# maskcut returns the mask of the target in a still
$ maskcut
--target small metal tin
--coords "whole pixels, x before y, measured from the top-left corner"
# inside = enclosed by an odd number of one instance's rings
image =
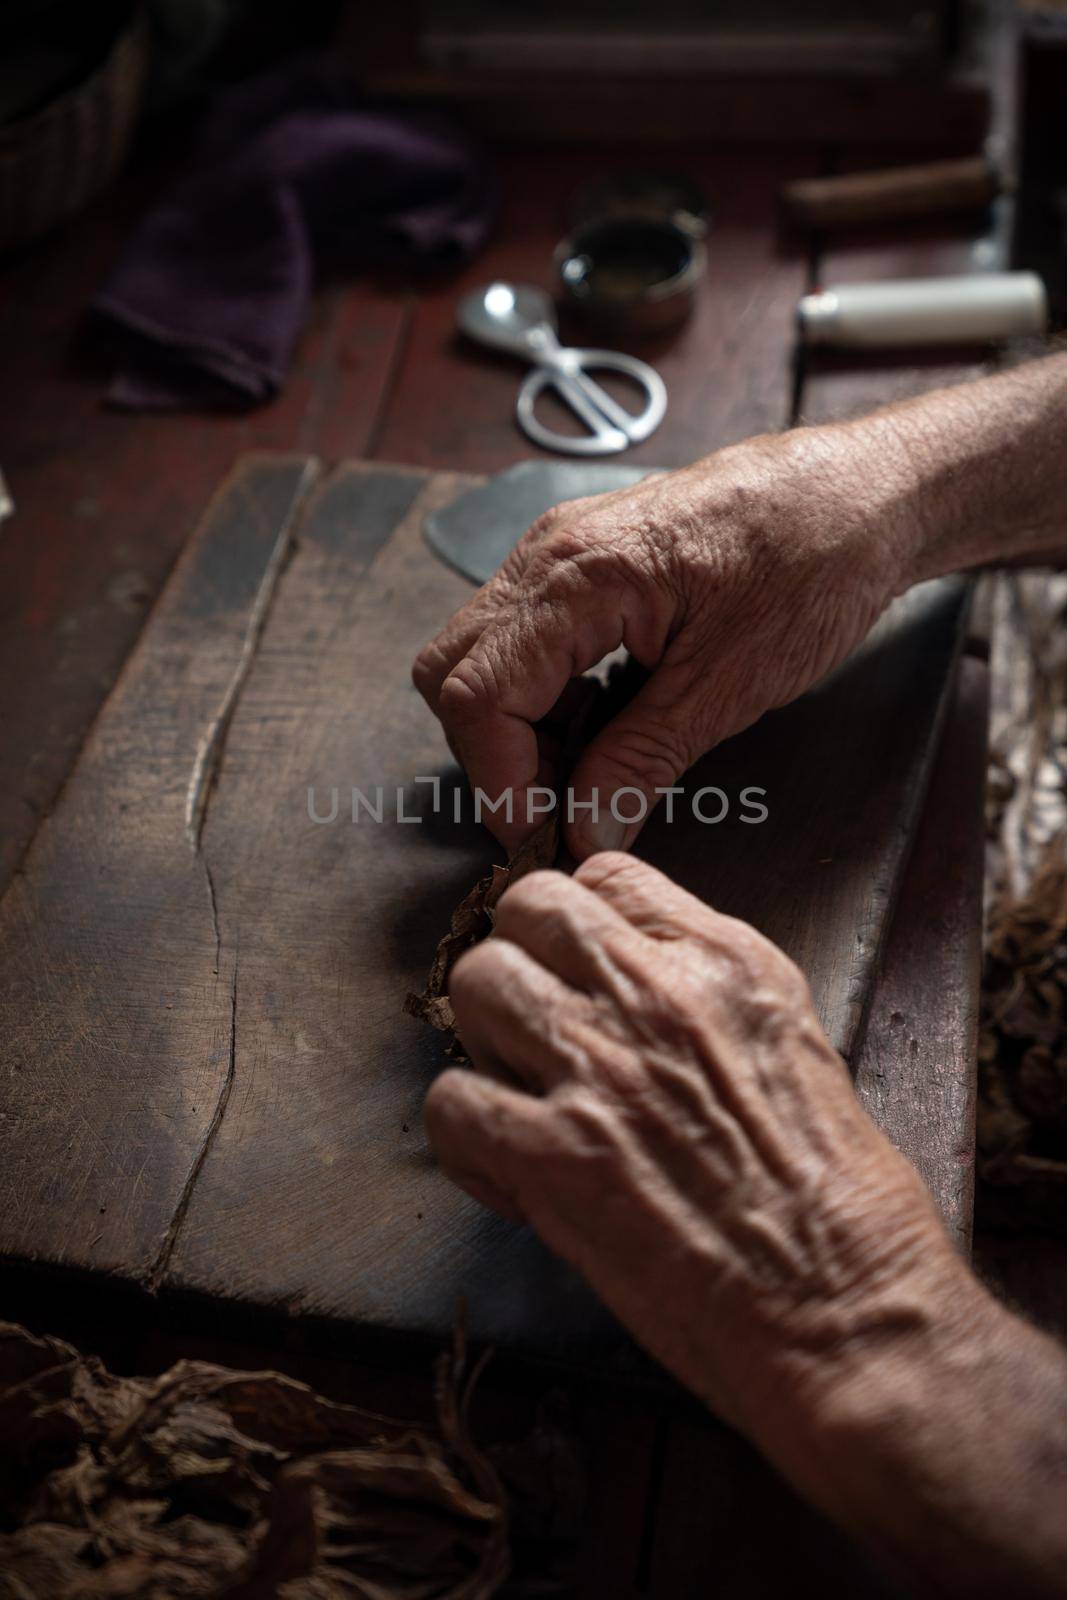
[[[553,254],[562,301],[601,327],[632,333],[659,333],[679,325],[691,311],[695,292],[706,272],[707,258],[702,238],[708,227],[708,208],[702,192],[687,180],[664,175],[634,172],[622,174],[584,186],[572,204],[573,228]]]

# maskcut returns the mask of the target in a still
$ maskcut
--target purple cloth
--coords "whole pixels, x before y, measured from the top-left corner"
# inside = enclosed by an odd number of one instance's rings
[[[330,64],[304,62],[238,86],[221,96],[195,149],[190,174],[138,227],[91,308],[122,341],[124,355],[108,397],[119,405],[139,409],[267,400],[281,388],[307,314],[316,273],[390,263],[460,264],[484,245],[496,212],[496,190],[484,161],[462,137],[434,118],[359,108],[352,88]]]

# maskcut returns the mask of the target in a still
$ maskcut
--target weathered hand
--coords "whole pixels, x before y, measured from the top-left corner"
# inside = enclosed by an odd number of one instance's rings
[[[458,963],[452,988],[460,1029],[480,1072],[446,1071],[428,1097],[428,1129],[445,1167],[474,1194],[533,1225],[669,1368],[752,1438],[805,1494],[900,1569],[910,1592],[993,1600],[1067,1595],[1067,1353],[994,1300],[951,1248],[918,1178],[862,1113],[793,965],[750,929],[710,911],[639,862],[604,854],[583,864],[574,881],[543,873],[524,878],[502,899],[496,936]],[[996,559],[1063,559],[1065,355],[895,406],[854,423],[753,441],[629,493],[565,507],[533,528],[509,563],[420,658],[416,681],[439,712],[474,782],[491,794],[532,782],[538,758],[534,728],[568,679],[623,639],[653,674],[644,694],[587,752],[574,787],[665,786],[710,744],[803,689],[849,651],[893,593],[922,578]],[[569,832],[579,858],[605,842]]]
[[[963,1305],[968,1279],[914,1170],[883,1138],[857,1103],[846,1069],[820,1028],[802,975],[780,951],[747,925],[716,913],[635,857],[604,852],[583,863],[573,880],[553,871],[530,874],[505,893],[495,933],[456,965],[451,990],[460,1034],[479,1071],[449,1069],[430,1090],[426,1111],[430,1138],[445,1169],[459,1184],[506,1215],[527,1220],[554,1251],[578,1268],[639,1341],[717,1411],[745,1431],[813,1497],[824,1499],[819,1458],[796,1416],[877,1352],[936,1324],[948,1296]]]
[[[578,860],[598,849],[628,847],[640,826],[615,822],[607,803],[619,788],[637,787],[650,802],[712,745],[805,690],[844,658],[899,589],[906,586],[912,544],[905,474],[890,450],[861,450],[847,429],[828,428],[757,438],[634,488],[565,504],[537,521],[498,573],[420,654],[414,669],[415,683],[438,715],[472,782],[493,799],[514,790],[514,819],[509,826],[502,812],[486,821],[511,849],[530,831],[525,789],[552,780],[533,726],[550,713],[571,680],[623,643],[652,676],[633,701],[588,747],[571,779],[577,805],[599,795],[599,822],[580,809],[566,839]]]

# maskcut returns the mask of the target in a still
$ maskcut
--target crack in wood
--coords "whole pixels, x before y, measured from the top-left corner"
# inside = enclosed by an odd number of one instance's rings
[[[217,780],[227,737],[242,691],[251,671],[282,576],[296,548],[295,531],[305,510],[310,487],[319,474],[319,464],[313,458],[306,463],[256,589],[239,656],[217,710],[199,744],[186,794],[185,835],[203,870],[210,909],[214,942],[213,972],[217,978],[221,969],[222,938],[217,889],[211,866],[201,847],[209,800]],[[172,1217],[158,1251],[144,1278],[149,1292],[155,1294],[166,1276],[199,1176],[224,1118],[236,1072],[237,959],[235,952],[232,983],[228,1065],[210,1123],[188,1173]],[[241,484],[241,492],[247,496],[247,488]]]
[[[215,976],[219,975],[221,956],[221,934],[216,887],[213,873],[209,863],[201,852],[199,856],[203,866],[211,913],[215,944],[215,953],[213,969]]]
[[[279,531],[256,592],[238,659],[217,711],[199,744],[186,796],[185,831],[192,850],[198,854],[210,796],[219,770],[230,725],[261,640],[280,579],[295,548],[294,528],[305,503],[307,489],[319,470],[313,460],[305,466],[288,515]]]
[[[237,994],[238,969],[236,954],[230,994],[231,1003],[230,1030],[227,1069],[212,1116],[199,1150],[187,1176],[173,1216],[164,1236],[159,1250],[146,1275],[145,1282],[148,1293],[157,1294],[166,1274],[200,1174],[222,1122],[228,1105],[236,1075]]]

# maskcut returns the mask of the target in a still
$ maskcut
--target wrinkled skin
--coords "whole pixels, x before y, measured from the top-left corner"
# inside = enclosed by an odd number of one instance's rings
[[[841,662],[905,582],[911,539],[905,500],[896,481],[867,469],[859,497],[855,482],[843,483],[821,435],[814,432],[755,439],[696,465],[615,493],[567,503],[536,521],[501,569],[418,656],[414,681],[438,716],[471,781],[494,799],[510,788],[515,792],[514,821],[488,816],[487,823],[510,849],[531,831],[523,798],[528,785],[553,781],[533,725],[549,715],[570,681],[621,644],[652,674],[645,687],[585,752],[570,780],[579,806],[596,790],[601,799],[598,823],[580,809],[566,839],[577,860],[598,848],[627,848],[639,829],[612,819],[606,805],[616,789],[637,787],[654,807],[656,787],[669,787],[700,755],[771,708],[788,702]]]
[[[647,1349],[777,1463],[797,1489],[901,1570],[910,1592],[977,1597],[1067,1596],[1067,1355],[992,1299],[950,1245],[919,1178],[863,1113],[793,963],[753,930],[705,906],[647,866],[609,848],[630,843],[637,828],[589,830],[584,812],[567,839],[581,865],[574,879],[542,872],[520,879],[500,900],[495,936],[460,959],[450,985],[458,1026],[476,1071],[445,1071],[427,1096],[427,1129],[444,1169],[477,1198],[533,1228],[578,1269]],[[715,742],[800,693],[844,658],[892,597],[914,581],[991,559],[1062,559],[1067,355],[892,407],[858,423],[751,441],[633,490],[559,508],[533,527],[503,569],[420,655],[414,676],[475,783],[491,796],[553,776],[540,729],[576,675],[623,641],[652,674],[644,690],[586,751],[570,781],[577,793],[666,786]],[[511,847],[526,832],[520,809],[513,827],[492,824]]]
[[[860,1108],[843,1064],[818,1025],[804,978],[782,952],[749,927],[708,907],[630,855],[598,853],[572,879],[553,871],[530,874],[500,901],[496,935],[460,959],[450,988],[460,1034],[479,1071],[444,1072],[430,1090],[425,1113],[432,1142],[453,1180],[500,1212],[529,1223],[555,1251],[578,1268],[643,1345],[715,1409],[783,1459],[792,1443],[776,1431],[785,1401],[810,1388],[814,1397],[846,1352],[906,1323],[923,1330],[926,1289],[964,1276],[913,1168],[889,1146]]]

